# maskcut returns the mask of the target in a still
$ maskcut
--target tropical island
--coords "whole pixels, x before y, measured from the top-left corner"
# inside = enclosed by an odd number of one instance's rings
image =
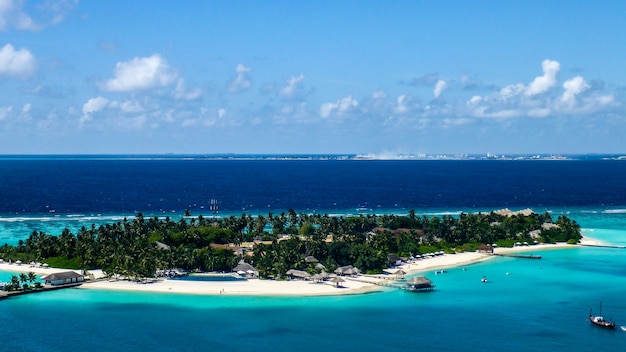
[[[245,214],[222,218],[191,215],[189,211],[178,221],[157,217],[145,218],[141,212],[133,218],[106,225],[83,227],[75,234],[66,229],[58,236],[35,231],[24,241],[20,240],[16,246],[5,244],[0,249],[0,257],[4,262],[37,263],[44,262],[51,267],[86,271],[100,269],[106,277],[140,282],[177,270],[199,273],[214,272],[233,272],[236,267],[244,264],[253,269],[255,277],[262,279],[284,280],[296,276],[313,276],[351,266],[360,273],[374,275],[380,273],[406,258],[414,258],[434,254],[454,254],[472,252],[489,247],[510,247],[543,243],[578,243],[582,237],[577,222],[560,215],[555,221],[549,213],[538,214],[529,209],[515,212],[505,209],[486,213],[434,216],[418,216],[413,210],[407,215],[380,215],[338,216],[297,213],[293,210],[277,215],[272,214],[253,216]]]

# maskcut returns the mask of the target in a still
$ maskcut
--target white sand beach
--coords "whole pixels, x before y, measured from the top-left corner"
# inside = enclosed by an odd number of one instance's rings
[[[98,280],[90,280],[79,288],[84,289],[115,290],[126,290],[142,292],[153,292],[208,295],[245,295],[268,296],[313,296],[355,294],[380,291],[388,289],[379,284],[388,284],[394,281],[395,275],[360,275],[356,277],[342,277],[343,281],[338,288],[334,283],[327,281],[320,283],[315,283],[311,281],[298,280],[282,281],[255,279],[236,281],[198,281],[159,279],[144,283],[125,280],[106,280],[101,270],[93,270],[89,272]],[[475,252],[464,252],[466,253],[446,254],[424,259],[397,267],[404,271],[407,275],[411,275],[467,265],[494,258],[494,256],[488,254]],[[580,245],[558,244],[543,244],[527,246],[518,246],[511,248],[496,248],[495,253],[500,254],[570,248],[576,248]],[[67,271],[66,269],[37,267],[26,264],[17,264],[0,263],[0,270],[12,272],[34,272],[38,275],[44,276],[51,273]],[[590,245],[602,243],[586,237],[583,244]]]

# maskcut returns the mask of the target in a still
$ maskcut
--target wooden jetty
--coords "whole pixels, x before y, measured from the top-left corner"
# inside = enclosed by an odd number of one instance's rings
[[[418,276],[404,283],[400,283],[396,280],[388,280],[391,282],[378,282],[360,279],[352,277],[348,279],[351,280],[380,286],[393,288],[416,292],[421,291],[432,291],[435,286],[431,281],[423,276]]]
[[[531,259],[540,259],[543,258],[539,255],[534,255],[514,254],[513,253],[507,254],[502,254],[494,253],[493,255],[497,256],[508,257],[516,258]]]
[[[14,291],[0,291],[0,301],[8,298],[27,294],[31,294],[51,291],[75,287],[82,285],[82,281],[78,283],[67,284],[52,286],[43,286],[39,288],[34,288],[26,290],[21,289]]]
[[[622,249],[626,248],[626,246],[618,245],[608,245],[590,244],[580,244],[581,246],[592,247],[609,248]]]

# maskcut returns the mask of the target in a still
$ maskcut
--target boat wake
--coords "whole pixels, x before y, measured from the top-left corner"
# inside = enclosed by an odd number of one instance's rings
[[[620,328],[622,331],[626,331],[626,326],[620,326]]]

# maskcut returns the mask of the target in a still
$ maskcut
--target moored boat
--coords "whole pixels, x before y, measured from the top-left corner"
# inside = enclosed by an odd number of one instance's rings
[[[613,321],[606,320],[602,315],[602,306],[600,303],[600,314],[598,315],[593,315],[591,308],[590,310],[589,317],[589,321],[593,324],[597,326],[606,328],[610,329],[614,329],[615,327],[615,322]]]

